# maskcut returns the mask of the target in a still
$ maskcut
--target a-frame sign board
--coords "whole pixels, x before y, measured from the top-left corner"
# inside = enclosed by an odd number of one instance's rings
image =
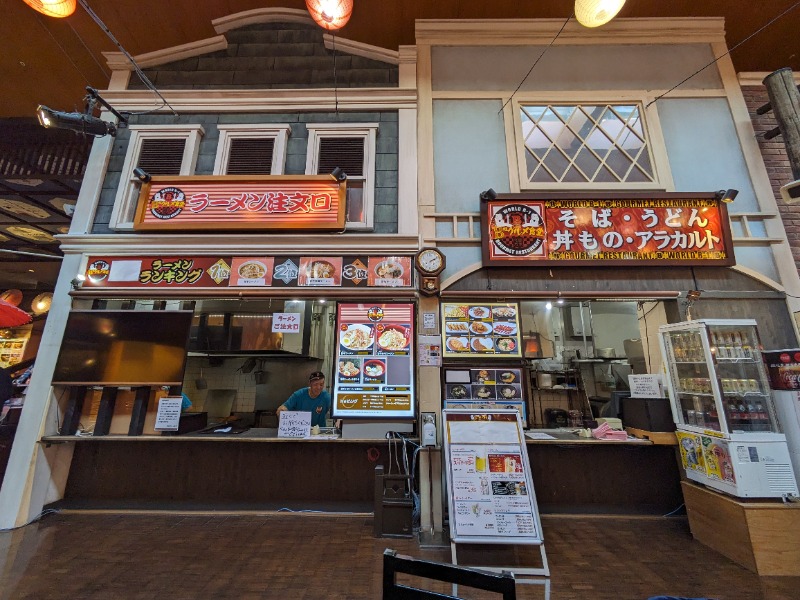
[[[517,410],[444,409],[442,413],[445,467],[448,490],[449,514],[452,562],[457,565],[456,545],[461,543],[486,544],[533,545],[540,547],[542,567],[479,567],[488,570],[505,570],[528,575],[549,576],[541,525],[526,448],[523,427]]]

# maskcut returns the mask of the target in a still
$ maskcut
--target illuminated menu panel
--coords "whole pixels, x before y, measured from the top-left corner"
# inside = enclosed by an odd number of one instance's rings
[[[524,371],[518,366],[500,368],[494,365],[483,368],[445,368],[444,373],[445,388],[443,396],[445,409],[513,409],[520,413],[523,424],[527,425],[527,387],[524,381]]]
[[[414,398],[414,304],[341,304],[337,306],[336,344],[337,348],[333,406],[333,416],[337,418],[368,417],[390,418],[395,417],[411,418],[415,415]]]
[[[479,357],[521,357],[521,351],[518,304],[514,303],[482,303],[478,304],[460,303],[442,303],[442,330],[444,342],[443,357],[448,358]]]

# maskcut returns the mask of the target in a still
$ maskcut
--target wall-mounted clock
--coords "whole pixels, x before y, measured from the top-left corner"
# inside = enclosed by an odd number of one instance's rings
[[[433,276],[437,275],[443,271],[446,264],[444,255],[437,248],[424,248],[417,253],[415,260],[415,267],[423,276]]]

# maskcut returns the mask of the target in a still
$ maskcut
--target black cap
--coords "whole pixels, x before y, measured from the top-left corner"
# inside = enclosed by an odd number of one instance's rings
[[[315,371],[310,374],[309,378],[309,382],[313,382],[313,381],[321,379],[325,379],[325,374],[320,371]]]

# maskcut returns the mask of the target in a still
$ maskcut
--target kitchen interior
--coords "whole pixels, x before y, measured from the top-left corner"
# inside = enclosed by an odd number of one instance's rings
[[[620,418],[622,397],[629,396],[628,374],[660,373],[661,358],[658,342],[658,326],[666,322],[664,303],[659,301],[589,300],[525,301],[520,303],[520,316],[523,333],[524,355],[530,368],[532,400],[530,426],[540,428],[583,427],[585,418]]]
[[[193,308],[182,390],[165,388],[155,389],[151,395],[142,433],[146,435],[161,435],[154,429],[159,398],[182,392],[192,403],[187,413],[203,413],[203,423],[192,420],[192,430],[227,421],[243,428],[254,427],[276,428],[278,424],[276,410],[295,390],[308,385],[308,375],[317,369],[330,374],[333,352],[336,303],[320,299],[266,299],[203,299],[190,302],[167,301],[166,310]],[[127,435],[135,400],[135,390],[120,388],[109,430],[110,434]],[[87,399],[81,418],[80,430],[88,434],[92,433],[99,409],[102,392],[101,388],[94,388]],[[299,332],[273,332],[272,322],[274,313],[300,313]],[[126,301],[107,301],[105,309],[118,309],[124,306],[138,310],[151,310],[154,300],[138,300],[132,308]],[[331,391],[333,381],[326,381],[326,390]]]

